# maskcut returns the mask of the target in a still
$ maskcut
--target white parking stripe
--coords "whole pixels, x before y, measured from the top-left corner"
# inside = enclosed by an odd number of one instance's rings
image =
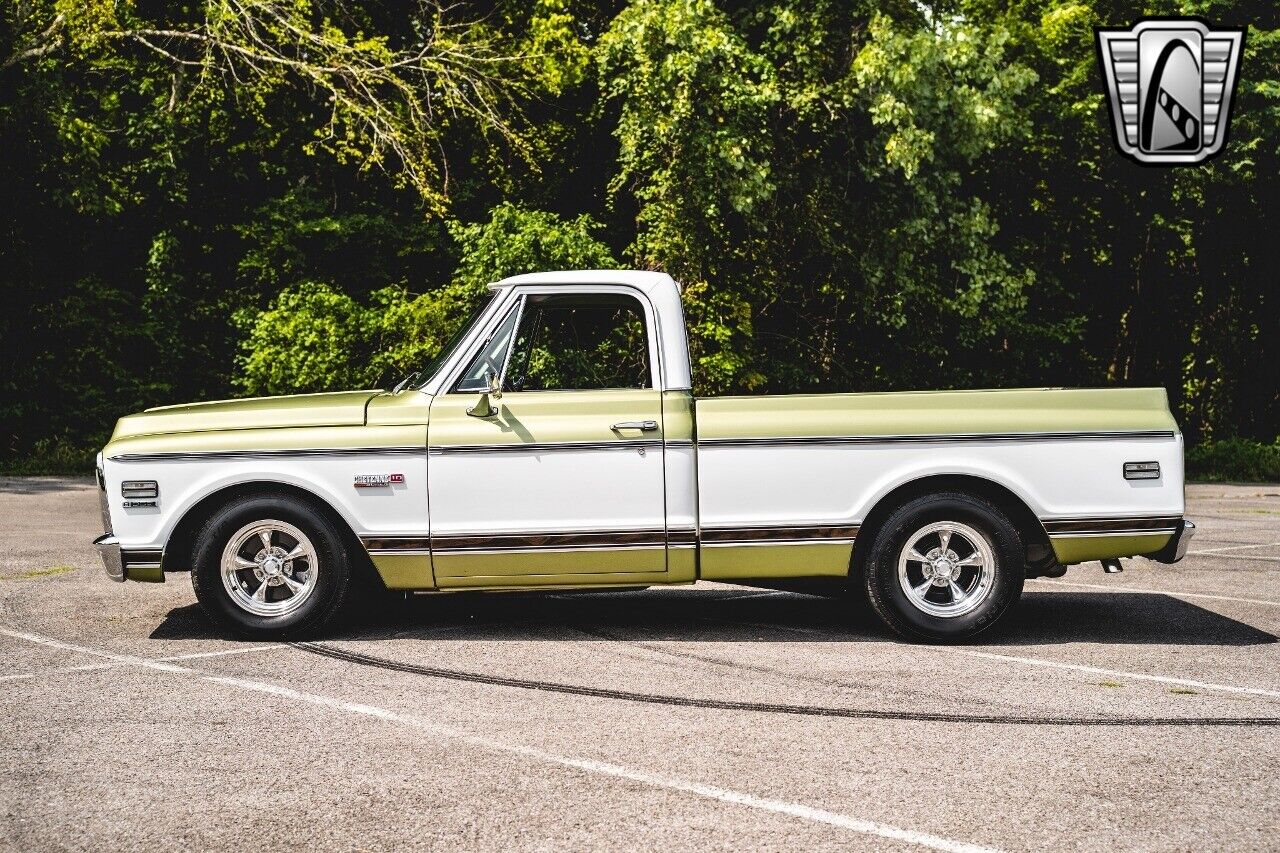
[[[200,659],[243,654],[282,648],[279,644],[248,647],[241,647],[224,650],[191,653],[153,659],[157,661],[171,661]]]
[[[1275,563],[1280,562],[1280,558],[1245,555],[1231,553],[1231,554],[1207,552],[1201,552],[1195,555],[1213,559],[1226,559],[1246,561],[1268,562]]]
[[[348,713],[372,717],[461,741],[483,749],[519,755],[540,761],[683,793],[837,827],[858,833],[954,853],[996,853],[993,848],[952,840],[939,836],[861,819],[789,801],[760,797],[747,793],[663,775],[608,762],[562,755],[537,748],[498,740],[446,726],[424,718],[365,704],[350,702],[268,683],[234,677],[214,675],[157,660],[114,653],[69,643],[40,635],[0,627],[0,634],[51,647],[102,657],[115,662],[166,672],[192,675],[205,681],[244,690],[268,694],[300,704],[308,704]]]
[[[1215,554],[1239,550],[1244,550],[1271,547],[1280,547],[1280,542],[1259,544],[1233,546],[1191,551],[1186,552],[1189,555],[1204,555]]]
[[[982,658],[1012,662],[1034,666],[1078,671],[1093,674],[1173,685],[1212,691],[1258,696],[1280,699],[1280,691],[1261,688],[1247,687],[1211,683],[1188,679],[1131,672],[1029,657],[1000,654],[969,649],[949,648],[950,652]]]
[[[47,676],[117,668],[126,664],[120,663],[102,663],[100,664],[92,664],[38,671],[34,672],[9,674],[0,677],[0,682],[4,682],[33,679]]]
[[[91,648],[32,633],[17,631],[8,628],[0,627],[0,634],[14,638],[53,648],[85,654],[107,659],[119,664],[129,664],[174,673],[190,673],[196,671],[187,668],[164,662],[126,654]]]
[[[1258,688],[1216,684],[1167,676],[1150,675],[1028,657],[999,654],[945,646],[929,646],[929,653],[944,653],[949,652],[1036,666],[1067,669],[1144,681],[1150,681],[1190,687],[1196,687],[1207,690],[1263,696],[1269,698],[1280,698],[1280,691]],[[773,624],[772,623],[735,623],[796,633],[829,637],[834,632]],[[723,622],[727,620],[712,620],[704,617],[703,621]]]
[[[1178,597],[1198,598],[1275,606],[1280,606],[1280,601],[1247,598],[1188,592],[1164,589],[1149,589],[1129,587],[1115,585],[1091,584],[1061,581],[1052,579],[1034,578],[1027,581],[1052,585],[1132,593],[1146,593],[1163,594]]]
[[[25,673],[8,674],[0,677],[0,682],[27,680],[63,674],[103,670],[124,666],[135,665],[130,661],[119,661],[111,663],[91,664],[69,667],[64,667]],[[279,648],[277,645],[272,645],[193,653],[153,659],[156,662],[160,662],[208,658],[249,653]]]

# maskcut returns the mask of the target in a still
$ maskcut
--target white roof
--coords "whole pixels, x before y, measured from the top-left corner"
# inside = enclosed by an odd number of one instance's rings
[[[661,288],[675,287],[679,292],[679,285],[666,273],[638,270],[567,270],[520,274],[489,284],[490,290],[517,285],[547,286],[552,285],[612,284],[633,286],[649,294]]]

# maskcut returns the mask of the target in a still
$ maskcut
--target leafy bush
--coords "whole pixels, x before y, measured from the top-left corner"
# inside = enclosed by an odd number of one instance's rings
[[[491,211],[488,223],[456,224],[451,230],[463,253],[453,283],[418,296],[399,286],[375,290],[365,305],[327,283],[308,281],[284,289],[265,311],[240,318],[245,332],[241,345],[239,386],[250,394],[278,394],[388,385],[434,358],[486,293],[486,284],[512,274],[551,269],[611,268],[617,265],[608,248],[591,235],[598,225],[587,215],[569,219],[504,203]]]
[[[1280,482],[1280,437],[1270,445],[1247,439],[1233,438],[1214,442],[1206,442],[1190,448],[1186,457],[1188,478],[1217,482],[1235,481],[1256,482]]]
[[[79,446],[64,439],[42,439],[35,442],[30,452],[21,456],[0,459],[0,475],[13,476],[54,475],[71,475],[92,476],[94,469],[94,461],[98,448]]]

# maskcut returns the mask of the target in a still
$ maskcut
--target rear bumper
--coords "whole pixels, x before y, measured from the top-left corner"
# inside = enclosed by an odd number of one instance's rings
[[[1153,554],[1149,555],[1150,559],[1163,563],[1170,564],[1180,561],[1186,554],[1190,541],[1194,535],[1196,528],[1194,522],[1183,518],[1178,524],[1174,534],[1164,548]]]

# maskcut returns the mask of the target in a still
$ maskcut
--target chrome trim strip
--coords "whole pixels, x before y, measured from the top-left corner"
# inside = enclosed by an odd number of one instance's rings
[[[662,543],[638,543],[636,544],[615,544],[568,546],[514,546],[498,548],[437,549],[432,553],[436,556],[489,555],[600,552],[609,552],[639,550],[663,550],[666,546]]]
[[[704,545],[728,542],[737,543],[772,543],[853,541],[860,529],[860,524],[809,524],[801,525],[702,526],[700,537]]]
[[[1106,533],[1114,531],[1130,532],[1135,531],[1160,531],[1176,529],[1182,520],[1181,516],[1115,516],[1111,517],[1085,517],[1040,519],[1046,533],[1062,535],[1073,533],[1085,534],[1092,533]]]
[[[1052,539],[1129,536],[1142,535],[1171,535],[1177,532],[1177,527],[1165,528],[1120,529],[1110,530],[1084,531],[1073,531],[1048,534]]]
[[[766,438],[698,438],[697,446],[733,447],[846,444],[929,443],[957,442],[1089,440],[1116,439],[1170,439],[1177,434],[1172,430],[1133,430],[1126,431],[1033,432],[1013,433],[910,434],[890,435],[810,436],[801,436]]]
[[[367,549],[367,553],[371,556],[430,556],[432,552],[428,549],[406,549],[402,550],[394,549]]]
[[[531,534],[472,534],[437,536],[432,538],[432,547],[437,553],[446,552],[524,550],[549,550],[559,548],[666,547],[666,534],[665,529],[649,529],[577,531],[565,532],[543,532]]]
[[[360,542],[370,554],[385,555],[433,553],[437,555],[568,552],[643,549],[661,549],[667,546],[667,532],[660,528],[636,530],[600,530],[527,534],[506,532],[500,533],[474,533],[428,537],[420,535],[360,535]]]
[[[574,451],[660,449],[663,445],[662,440],[638,440],[618,439],[610,441],[535,442],[503,444],[430,446],[428,450],[429,455],[436,456],[443,455],[486,453],[540,453]]]
[[[746,540],[726,540],[700,543],[702,548],[747,547],[770,546],[792,546],[838,544],[851,544],[855,542],[855,537],[847,538],[821,538]]]
[[[117,455],[109,458],[113,461],[128,463],[139,462],[196,461],[213,460],[250,460],[284,458],[345,457],[396,455],[421,455],[426,453],[426,446],[388,447],[315,448],[283,449],[231,450],[138,453]]]
[[[652,448],[661,448],[665,442],[659,439],[641,440],[620,439],[611,441],[586,441],[440,446],[321,448],[187,451],[118,454],[109,459],[125,463],[177,461],[230,460],[398,455],[522,452],[543,453],[549,452]],[[833,436],[803,436],[772,438],[709,438],[696,440],[674,439],[665,443],[675,447],[689,446],[724,447],[781,446],[905,443],[1127,439],[1168,439],[1177,435],[1172,431],[1110,431],[1106,432],[1036,432],[1032,433]]]
[[[695,548],[699,543],[698,533],[690,529],[589,530],[568,532],[514,533],[510,532],[455,534],[428,538],[417,534],[397,535],[360,535],[360,541],[371,555],[433,554],[439,556],[593,552]],[[704,547],[775,545],[853,544],[860,525],[776,525],[769,526],[705,528],[702,532]]]
[[[415,550],[430,553],[430,542],[428,537],[419,535],[403,536],[376,536],[360,536],[361,544],[369,551],[397,553]]]

